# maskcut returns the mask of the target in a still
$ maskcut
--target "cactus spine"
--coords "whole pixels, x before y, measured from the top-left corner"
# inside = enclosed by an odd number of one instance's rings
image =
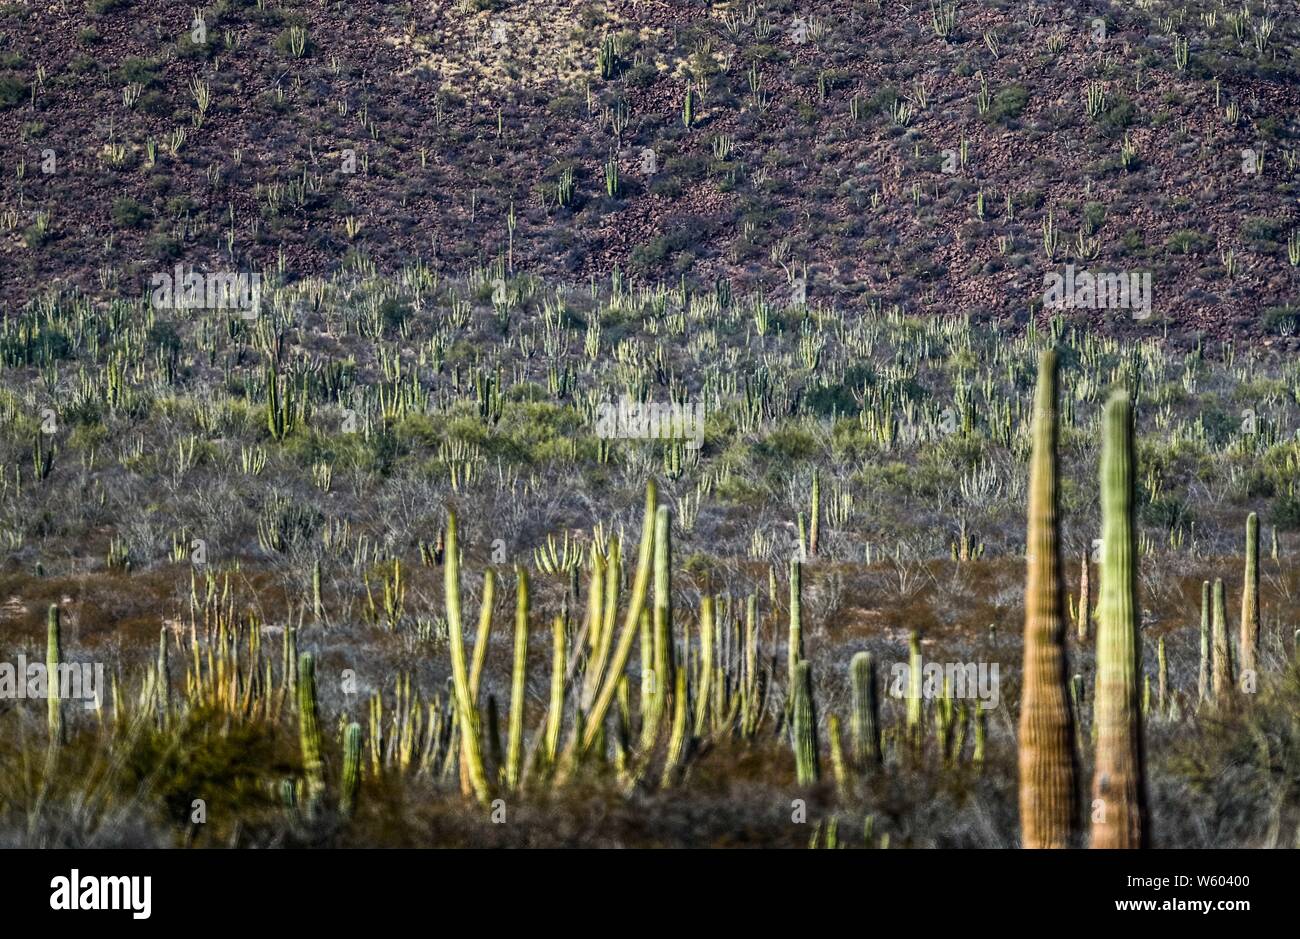
[[[324,772],[313,654],[304,652],[299,659],[297,686],[298,717],[300,746],[306,784],[307,814],[309,818],[314,817],[325,792]]]
[[[446,532],[445,595],[454,695],[461,737],[461,758],[464,762],[469,786],[480,803],[486,804],[489,799],[488,783],[483,762],[477,712],[471,691],[465,656],[460,591],[460,554],[458,544],[455,512],[448,512]],[[485,600],[488,586],[485,581]]]
[[[1068,702],[1068,676],[1064,649],[1065,623],[1062,609],[1057,482],[1057,363],[1055,351],[1047,350],[1040,358],[1033,424],[1033,447],[1029,485],[1024,647],[1024,683],[1020,713],[1019,787],[1022,845],[1028,848],[1067,848],[1073,839],[1077,818],[1077,768],[1075,764],[1074,730]]]
[[[1115,391],[1105,407],[1100,477],[1101,489],[1103,551],[1097,637],[1097,739],[1093,793],[1094,805],[1091,845],[1096,848],[1139,848],[1149,840],[1145,794],[1143,734],[1139,695],[1140,653],[1137,590],[1136,533],[1134,523],[1134,463],[1132,406],[1125,391]]]
[[[344,737],[344,755],[339,807],[340,815],[346,818],[352,815],[356,807],[360,784],[361,773],[362,732],[359,723],[353,722],[347,726]]]
[[[873,657],[870,652],[857,652],[852,658],[850,668],[852,713],[850,726],[853,760],[861,772],[879,765],[881,759],[877,687]]]
[[[57,605],[52,604],[48,607],[47,616],[46,685],[48,735],[51,748],[63,744],[64,734],[60,678],[61,646],[60,623],[60,612]]]
[[[517,564],[516,613],[511,684],[511,698],[505,771],[505,785],[512,791],[518,788],[520,775],[526,700],[525,687],[529,612],[529,590],[526,570]]]
[[[796,776],[799,786],[810,786],[816,783],[819,777],[818,748],[816,734],[817,721],[812,689],[811,668],[809,662],[801,661],[795,664],[794,675],[791,729],[792,742],[796,763]]]
[[[1240,665],[1242,672],[1254,672],[1257,667],[1257,652],[1260,630],[1260,614],[1258,598],[1259,588],[1259,569],[1258,565],[1259,543],[1259,527],[1257,514],[1252,512],[1248,515],[1246,529],[1246,558],[1241,610],[1240,637]]]

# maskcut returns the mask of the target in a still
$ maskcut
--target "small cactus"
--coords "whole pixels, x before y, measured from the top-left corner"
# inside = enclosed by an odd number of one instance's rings
[[[853,656],[850,666],[852,713],[850,725],[853,761],[862,772],[880,764],[881,758],[877,685],[873,657],[869,652],[858,652]]]
[[[1227,628],[1226,602],[1223,581],[1216,578],[1212,590],[1212,694],[1216,705],[1224,706],[1231,701],[1234,679],[1234,664],[1232,658],[1232,651]]]

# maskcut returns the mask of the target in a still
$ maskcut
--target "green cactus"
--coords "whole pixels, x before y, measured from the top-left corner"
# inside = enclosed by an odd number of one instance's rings
[[[460,590],[460,555],[455,512],[448,512],[446,532],[445,597],[454,693],[461,738],[461,756],[469,787],[480,803],[487,805],[490,795],[482,754],[478,715],[471,690],[465,655]]]
[[[819,749],[817,741],[817,720],[810,663],[801,660],[795,664],[791,718],[791,737],[796,763],[796,775],[798,786],[812,786],[820,779],[819,758]]]
[[[525,686],[529,617],[529,588],[526,570],[517,564],[516,612],[511,685],[511,699],[505,772],[505,786],[512,791],[518,788],[520,776],[526,701]]]
[[[1243,591],[1241,604],[1240,643],[1240,666],[1243,673],[1254,673],[1257,668],[1257,653],[1260,631],[1259,586],[1259,526],[1257,513],[1252,512],[1248,515],[1246,530],[1246,556]]]
[[[812,475],[811,492],[811,510],[808,547],[810,557],[817,557],[819,549],[820,517],[820,484],[819,475],[815,470]]]
[[[315,674],[315,662],[312,653],[303,653],[299,658],[298,670],[297,695],[300,748],[303,763],[307,800],[307,814],[309,818],[315,817],[325,793],[324,771]]]
[[[1077,635],[1080,642],[1086,642],[1090,636],[1091,613],[1090,581],[1089,560],[1088,551],[1082,551],[1080,570],[1080,580],[1077,622]]]
[[[1202,582],[1199,657],[1198,688],[1198,702],[1209,700],[1210,694],[1210,654],[1211,644],[1210,635],[1211,613],[1211,583],[1207,580]]]
[[[875,668],[872,654],[864,651],[854,654],[850,666],[852,716],[850,726],[853,762],[861,772],[879,766],[881,761],[879,709]]]
[[[650,693],[652,710],[644,717],[642,748],[650,746],[659,729],[673,676],[672,604],[671,599],[671,520],[669,508],[657,507],[654,522],[653,669]]]
[[[345,818],[352,816],[357,803],[361,777],[362,732],[360,724],[353,722],[347,726],[344,736],[344,752],[343,767],[340,791],[339,814]]]
[[[50,604],[47,611],[46,689],[47,701],[47,721],[50,747],[60,746],[64,741],[64,728],[60,680],[61,647],[60,612],[57,605]]]
[[[1217,706],[1225,706],[1231,702],[1235,675],[1231,644],[1228,635],[1225,593],[1222,579],[1215,579],[1212,590],[1212,695]]]
[[[714,597],[705,595],[701,600],[701,607],[699,623],[700,641],[700,664],[693,732],[695,737],[702,737],[706,731],[709,711],[711,683],[713,675],[714,619]]]
[[[1103,551],[1096,645],[1097,661],[1096,744],[1091,842],[1093,848],[1136,848],[1146,846],[1149,836],[1146,807],[1144,750],[1139,678],[1141,671],[1134,485],[1133,410],[1126,391],[1116,390],[1105,407],[1100,477]]]
[[[1024,672],[1019,731],[1019,786],[1022,845],[1028,848],[1069,848],[1077,825],[1077,771],[1072,717],[1068,705],[1068,673],[1064,648],[1065,634],[1060,563],[1057,481],[1057,360],[1055,352],[1049,349],[1041,354],[1032,428],[1033,442],[1029,487],[1024,643]]]
[[[563,617],[557,616],[552,623],[552,664],[549,703],[544,737],[546,758],[549,765],[555,765],[558,755],[565,700],[565,678],[566,640]]]
[[[798,558],[790,561],[789,580],[789,621],[787,659],[787,678],[790,696],[794,696],[796,666],[803,658],[803,644],[801,598],[802,565]]]

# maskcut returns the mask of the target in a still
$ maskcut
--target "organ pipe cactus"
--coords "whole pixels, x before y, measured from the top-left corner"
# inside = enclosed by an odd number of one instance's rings
[[[1126,391],[1116,390],[1107,403],[1104,414],[1100,479],[1101,489],[1103,555],[1096,644],[1097,661],[1096,746],[1091,843],[1094,848],[1144,848],[1149,838],[1145,793],[1144,750],[1139,681],[1141,672],[1134,493],[1133,411]]]
[[[1260,631],[1259,588],[1259,569],[1258,565],[1259,543],[1259,527],[1257,514],[1252,512],[1248,515],[1246,529],[1246,556],[1241,609],[1240,636],[1240,666],[1242,673],[1253,672],[1257,669],[1257,651]]]
[[[638,554],[638,562],[627,613],[617,645],[600,690],[591,709],[582,739],[582,750],[589,749],[601,730],[607,712],[627,663],[649,587],[656,527],[657,489],[652,479],[647,486],[641,541]]]
[[[565,675],[566,641],[563,617],[556,616],[552,623],[552,664],[549,703],[545,728],[545,753],[549,764],[554,765],[558,755],[565,696]]]
[[[853,762],[861,771],[879,765],[881,759],[877,686],[873,657],[870,652],[856,652],[851,661],[850,668],[852,713],[850,726]]]
[[[820,520],[820,480],[819,475],[815,470],[812,475],[811,490],[811,511],[808,546],[810,557],[818,556],[819,546]]]
[[[505,784],[510,791],[518,788],[520,776],[526,701],[525,685],[529,616],[529,588],[526,570],[521,566],[516,566],[517,583],[516,596],[516,612],[512,666],[511,693],[507,749],[505,765]]]
[[[673,668],[671,584],[671,519],[668,507],[657,507],[654,522],[654,567],[653,630],[653,671],[650,690],[652,706],[645,720],[643,746],[648,746],[659,729],[668,697]]]
[[[299,659],[297,689],[298,718],[300,747],[306,785],[307,813],[309,818],[315,815],[325,791],[324,771],[315,675],[314,658],[311,653],[303,653]]]
[[[816,731],[817,720],[813,694],[810,663],[802,660],[795,664],[792,692],[791,735],[796,764],[796,776],[799,786],[811,786],[819,780],[819,758]]]
[[[485,804],[489,801],[488,783],[482,756],[478,716],[471,689],[465,656],[460,591],[460,556],[455,512],[448,512],[446,531],[445,599],[455,702],[461,736],[461,755],[470,787],[480,803]]]
[[[1077,621],[1077,633],[1079,641],[1088,641],[1090,631],[1091,611],[1090,606],[1091,600],[1090,593],[1089,560],[1088,553],[1085,549],[1082,553],[1080,568],[1080,579]]]
[[[353,722],[347,726],[344,736],[344,749],[343,768],[340,792],[339,812],[344,818],[352,816],[357,803],[361,776],[362,733],[359,723]]]
[[[1019,786],[1022,845],[1033,848],[1067,848],[1073,839],[1077,820],[1077,773],[1073,727],[1068,701],[1068,676],[1064,645],[1065,634],[1060,563],[1057,476],[1057,363],[1055,351],[1047,350],[1040,358],[1032,434],[1033,445],[1028,496],[1027,571],[1024,638],[1024,675],[1019,728]]]
[[[794,694],[796,666],[803,658],[801,599],[802,565],[798,558],[790,561],[789,586],[789,624],[787,658],[787,676],[791,696]]]
[[[63,743],[64,732],[60,678],[61,646],[60,613],[57,605],[52,604],[48,607],[47,616],[46,685],[48,734],[50,746],[56,747]]]

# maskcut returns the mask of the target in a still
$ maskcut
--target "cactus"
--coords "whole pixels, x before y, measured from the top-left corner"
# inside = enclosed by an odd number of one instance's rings
[[[641,613],[644,608],[649,587],[657,522],[657,487],[652,479],[647,485],[641,543],[639,547],[637,567],[627,613],[613,658],[609,663],[604,681],[591,709],[582,739],[582,750],[588,750],[602,730],[605,716],[612,701],[636,637]]]
[[[701,600],[701,607],[699,624],[700,638],[700,665],[693,733],[695,737],[702,737],[707,727],[710,699],[711,682],[713,677],[714,621],[714,597],[705,595]]]
[[[168,658],[166,627],[161,627],[157,660],[156,665],[156,690],[160,725],[165,724],[169,716],[171,707],[170,688],[170,672]]]
[[[1164,637],[1160,637],[1158,644],[1158,676],[1157,709],[1159,717],[1163,720],[1168,714],[1168,664]]]
[[[789,624],[787,658],[787,677],[791,698],[794,694],[796,665],[803,659],[801,600],[801,563],[797,558],[790,561],[789,586]]]
[[[1198,688],[1198,702],[1208,700],[1210,691],[1210,659],[1211,585],[1208,580],[1202,582],[1199,657]]]
[[[808,547],[810,557],[817,557],[819,548],[820,516],[820,484],[819,475],[815,470],[812,475],[811,492],[811,510]]]
[[[1087,550],[1083,550],[1081,558],[1079,596],[1077,618],[1077,634],[1080,642],[1085,642],[1089,639],[1091,618],[1090,601],[1089,556]]]
[[[792,692],[791,738],[796,762],[796,775],[798,786],[813,786],[819,780],[819,756],[816,732],[817,719],[812,687],[811,668],[809,663],[802,660],[795,664]]]
[[[1231,701],[1234,679],[1234,667],[1232,659],[1232,651],[1226,624],[1226,607],[1224,587],[1222,579],[1215,579],[1212,590],[1212,694],[1216,705],[1225,705]]]
[[[344,736],[344,755],[339,804],[339,814],[345,818],[352,816],[356,806],[360,785],[362,740],[361,728],[358,723],[352,722],[347,726]]]
[[[48,734],[50,747],[56,747],[64,743],[64,730],[60,681],[61,644],[60,623],[60,612],[57,605],[51,603],[47,612],[46,685]]]
[[[312,592],[312,605],[313,617],[319,622],[322,618],[323,614],[322,591],[322,571],[321,562],[319,558],[314,561],[311,580]]]
[[[485,804],[489,801],[488,783],[482,756],[478,716],[471,691],[465,656],[460,591],[460,556],[458,544],[456,518],[454,512],[448,512],[446,531],[445,598],[455,702],[461,736],[461,756],[469,786],[480,803]]]
[[[671,583],[671,520],[668,507],[657,507],[655,518],[653,622],[653,673],[650,691],[651,711],[644,716],[642,747],[650,747],[662,721],[673,669]]]
[[[1248,515],[1246,530],[1246,556],[1241,611],[1240,634],[1240,666],[1242,673],[1253,672],[1257,669],[1257,651],[1260,631],[1259,588],[1259,526],[1257,513],[1252,512]]]
[[[1143,733],[1138,684],[1141,671],[1134,494],[1133,409],[1126,392],[1117,389],[1106,404],[1104,418],[1100,479],[1101,489],[1103,551],[1096,645],[1097,659],[1096,750],[1093,792],[1094,808],[1091,842],[1093,848],[1134,848],[1146,846],[1149,838],[1146,806]]]
[[[695,94],[693,89],[689,88],[686,91],[683,102],[682,115],[684,125],[688,130],[695,124]]]
[[[675,778],[686,748],[687,705],[686,669],[679,669],[675,674],[674,710],[668,748],[668,752],[661,780],[661,788],[668,788]]]
[[[556,616],[552,623],[553,649],[549,704],[544,736],[546,757],[549,764],[554,765],[558,755],[565,696],[565,675],[566,641],[563,617]]]
[[[311,653],[303,653],[299,658],[297,689],[298,717],[300,748],[306,784],[307,808],[308,819],[315,816],[325,792],[324,769],[315,677],[314,658]]]
[[[529,590],[526,570],[517,564],[516,616],[514,638],[507,751],[505,765],[505,786],[512,791],[518,788],[520,776],[526,701],[525,686],[529,616]]]
[[[909,648],[908,681],[905,723],[909,747],[920,748],[922,732],[923,700],[922,678],[923,666],[919,634],[913,629],[909,635]]]
[[[878,766],[881,760],[877,686],[873,657],[869,652],[858,652],[852,658],[850,668],[852,712],[850,729],[854,764],[862,771]]]
[[[1064,649],[1065,623],[1062,609],[1057,482],[1057,363],[1055,351],[1047,350],[1040,358],[1033,424],[1033,445],[1029,485],[1024,647],[1024,683],[1021,702],[1019,760],[1021,843],[1028,848],[1067,848],[1073,839],[1077,821],[1077,773],[1073,727],[1068,701],[1068,675]]]

